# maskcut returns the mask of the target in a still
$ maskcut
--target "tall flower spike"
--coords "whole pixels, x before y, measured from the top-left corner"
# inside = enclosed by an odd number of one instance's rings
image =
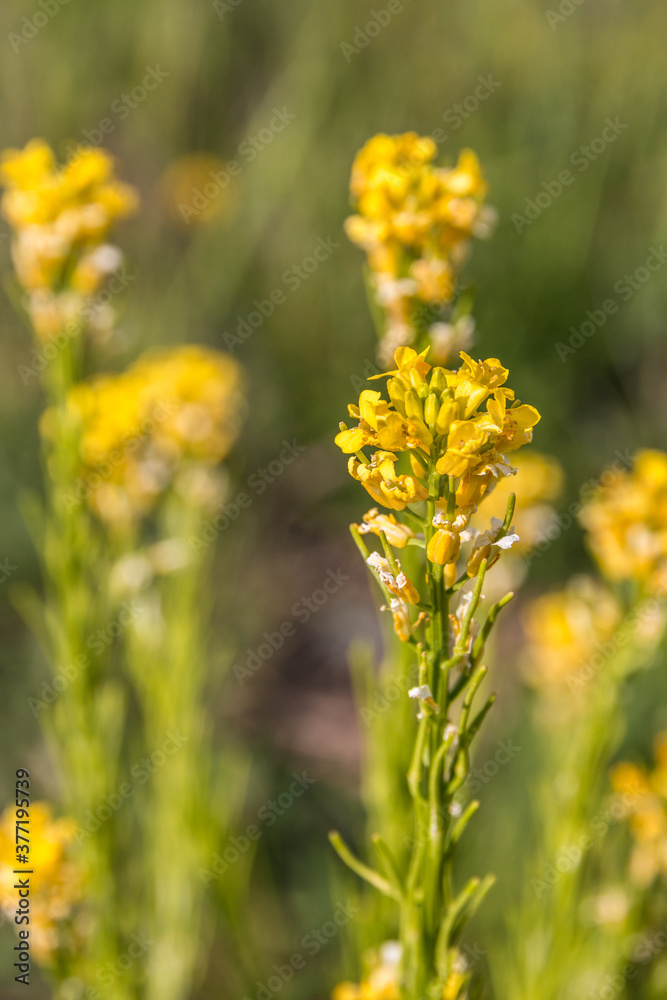
[[[442,344],[442,320],[452,318],[442,310],[454,299],[458,277],[468,254],[471,239],[489,236],[495,213],[485,205],[487,189],[478,160],[472,150],[462,150],[456,165],[448,169],[434,165],[437,147],[433,139],[410,132],[393,136],[381,134],[371,139],[358,153],[353,164],[350,191],[358,212],[345,221],[348,237],[366,252],[371,275],[372,291],[386,318],[381,349],[383,359],[389,360],[397,347],[414,341],[417,317],[424,311],[433,330],[433,344]]]
[[[53,152],[42,140],[34,139],[22,150],[6,149],[0,159],[0,182],[5,188],[0,208],[13,231],[12,256],[17,278],[27,294],[27,305],[34,328],[39,338],[46,341],[70,325],[76,327],[96,318],[100,307],[85,308],[88,299],[96,293],[107,276],[121,266],[122,256],[119,250],[106,242],[113,222],[131,214],[137,206],[138,198],[133,188],[116,180],[112,157],[102,149],[84,149],[63,166],[57,166]]]

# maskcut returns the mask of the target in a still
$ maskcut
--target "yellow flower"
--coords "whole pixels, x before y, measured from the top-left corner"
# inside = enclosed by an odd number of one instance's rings
[[[615,803],[620,809],[623,817],[629,821],[630,830],[635,841],[630,863],[630,879],[643,888],[660,874],[667,875],[667,853],[665,849],[667,841],[667,733],[658,733],[654,743],[655,767],[650,772],[646,767],[627,762],[622,762],[614,766],[610,773],[610,782],[615,795]]]
[[[444,475],[459,477],[479,464],[479,455],[480,451],[488,441],[488,433],[476,422],[472,420],[458,420],[453,422],[448,434],[446,451],[437,464],[437,471]]]
[[[59,306],[61,297],[69,296],[69,320],[81,323],[84,318],[85,298],[95,293],[106,276],[120,266],[122,259],[119,251],[105,242],[115,220],[133,213],[138,203],[134,189],[117,181],[113,175],[113,161],[109,154],[99,149],[84,150],[62,167],[56,165],[53,151],[41,140],[33,140],[22,150],[6,150],[0,159],[0,182],[5,188],[0,208],[13,230],[12,257],[18,280],[28,294],[28,306],[35,331],[40,338],[47,339],[62,330],[66,315]],[[80,295],[78,310],[72,315],[72,294]],[[43,308],[45,295],[53,300],[48,311]]]
[[[343,452],[353,456],[349,462],[349,473],[364,485],[377,504],[401,511],[407,504],[427,498],[426,469],[429,460],[434,461],[439,475],[462,479],[456,488],[458,509],[466,510],[478,504],[493,481],[512,474],[515,470],[506,460],[503,450],[516,450],[531,439],[533,426],[540,418],[532,406],[519,405],[507,408],[507,399],[513,399],[513,391],[503,387],[509,372],[495,357],[477,362],[464,353],[459,371],[431,367],[426,359],[428,348],[420,353],[406,345],[395,351],[396,370],[387,373],[387,383],[388,401],[377,390],[363,390],[358,405],[349,405],[349,414],[358,420],[358,427],[348,428],[343,424],[335,440]],[[400,452],[409,454],[414,475],[397,475],[396,466]],[[380,447],[368,462],[364,457],[363,448],[368,445]],[[433,555],[445,543],[441,534],[436,542],[431,541]],[[478,409],[486,401],[486,410]]]
[[[123,374],[100,377],[74,387],[68,401],[69,411],[81,428],[82,478],[86,497],[95,511],[107,520],[127,521],[148,511],[163,492],[174,485],[188,486],[184,476],[197,470],[211,470],[227,455],[239,432],[243,408],[243,387],[240,367],[230,356],[199,346],[187,345],[179,348],[148,352]],[[48,435],[54,414],[47,412],[42,431]],[[188,497],[196,503],[190,490]]]
[[[465,260],[470,238],[488,235],[491,222],[489,210],[484,205],[487,190],[477,158],[471,150],[463,150],[455,167],[438,169],[434,164],[437,148],[433,139],[411,132],[396,136],[378,135],[367,142],[354,159],[350,188],[358,212],[346,221],[346,230],[350,239],[366,251],[377,298],[387,317],[386,343],[399,344],[406,333],[410,340],[415,310],[420,302],[437,306],[450,302],[454,295],[457,277]]]
[[[667,584],[667,454],[656,450],[643,450],[636,455],[632,470],[608,471],[601,479],[601,485],[596,495],[581,511],[580,520],[588,532],[588,543],[603,573],[612,581],[632,580],[649,592]]]
[[[405,548],[410,538],[414,538],[414,532],[407,526],[400,523],[393,514],[380,514],[377,508],[371,508],[363,517],[363,523],[356,526],[361,534],[370,532],[378,536],[384,533],[389,544],[396,548]]]
[[[48,965],[61,942],[64,923],[69,920],[75,907],[83,901],[84,891],[81,874],[71,859],[71,845],[76,832],[75,821],[66,818],[54,819],[50,804],[42,802],[33,802],[29,808],[29,857],[31,901],[30,914],[31,948],[39,961]],[[16,863],[16,809],[9,805],[0,818],[0,906],[13,924],[17,903],[16,876],[12,870],[19,867]]]
[[[394,510],[403,510],[407,505],[427,498],[429,492],[424,485],[412,475],[398,475],[395,471],[396,455],[382,451],[374,453],[369,463],[362,463],[354,456],[349,459],[348,467],[351,475],[360,482],[374,500],[384,506]]]

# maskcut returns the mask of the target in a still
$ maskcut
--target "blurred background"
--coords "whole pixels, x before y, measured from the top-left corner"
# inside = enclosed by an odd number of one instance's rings
[[[143,207],[117,236],[127,258],[115,363],[119,370],[149,345],[193,341],[232,351],[248,371],[249,409],[241,443],[231,460],[228,500],[217,530],[210,696],[217,738],[245,747],[250,758],[241,829],[304,772],[315,784],[264,827],[251,877],[251,940],[262,942],[254,977],[262,981],[333,915],[330,872],[337,867],[325,835],[334,824],[356,841],[364,823],[357,796],[361,741],[353,705],[346,653],[355,636],[381,641],[371,590],[346,526],[366,509],[332,437],[375,362],[376,341],[365,297],[361,253],[344,236],[350,166],[356,150],[374,133],[413,130],[435,136],[443,164],[469,145],[481,158],[500,221],[492,240],[476,244],[466,277],[476,285],[476,356],[498,355],[511,372],[511,386],[543,413],[534,444],[563,463],[562,530],[531,562],[520,602],[590,565],[569,510],[584,485],[630,448],[663,446],[667,408],[666,282],[667,197],[666,8],[657,0],[563,0],[559,6],[512,0],[498,7],[476,0],[460,3],[318,3],[253,0],[107,2],[4,0],[0,14],[1,148],[42,136],[66,159],[80,142],[106,146],[117,157],[119,176],[139,188]],[[37,378],[21,372],[36,362],[29,337],[6,295],[0,297],[0,448],[0,618],[4,724],[0,731],[2,800],[9,801],[14,770],[26,766],[44,797],[58,797],[38,723],[27,703],[47,676],[43,660],[11,602],[14,586],[40,580],[37,559],[17,507],[22,491],[41,488],[37,426],[42,404]],[[528,838],[523,773],[530,768],[526,698],[517,669],[518,616],[514,608],[492,667],[500,699],[485,741],[512,740],[524,750],[481,789],[483,812],[469,836],[464,868],[500,871],[500,885],[473,929],[480,949],[497,928],[513,865]],[[296,997],[321,996],[339,977],[341,936],[323,945],[285,991]],[[200,997],[219,996],[225,958],[215,946],[199,987]],[[0,935],[3,998],[20,995],[11,973],[12,931]],[[0,273],[10,271],[8,232],[0,232]],[[653,686],[653,732],[667,721]],[[322,604],[318,592],[331,573],[340,583]],[[288,636],[267,651],[267,638],[288,624]],[[625,741],[642,745],[647,734],[630,730]],[[637,684],[635,717],[647,696]]]

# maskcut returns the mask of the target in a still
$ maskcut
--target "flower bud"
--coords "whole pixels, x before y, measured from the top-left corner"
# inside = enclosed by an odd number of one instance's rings
[[[440,367],[434,367],[431,373],[430,384],[431,391],[439,393],[445,391],[448,386],[445,370]]]
[[[436,429],[439,434],[443,435],[448,434],[451,425],[454,420],[458,419],[458,403],[453,399],[445,395],[441,404],[436,423]]]
[[[461,543],[459,534],[453,530],[451,523],[446,521],[443,527],[438,529],[429,542],[427,549],[427,555],[429,560],[440,565],[444,565],[455,562],[459,555]]]
[[[390,378],[387,383],[387,390],[392,403],[398,412],[405,416],[405,407],[404,402],[407,389],[404,382],[398,378]]]
[[[427,471],[425,467],[414,452],[412,450],[409,455],[409,460],[414,476],[421,480],[427,477]]]
[[[422,404],[417,394],[414,389],[409,389],[406,393],[404,402],[406,417],[414,419],[423,420],[423,411]]]
[[[424,418],[426,423],[432,432],[435,428],[437,419],[440,408],[439,400],[436,394],[432,392],[427,398],[424,405]]]

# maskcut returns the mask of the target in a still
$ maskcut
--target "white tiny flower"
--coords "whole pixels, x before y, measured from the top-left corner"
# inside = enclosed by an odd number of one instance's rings
[[[425,684],[411,688],[408,692],[409,697],[422,700],[434,697],[433,696],[429,685]]]
[[[396,585],[401,589],[407,585],[408,581],[406,576],[404,572],[400,572],[396,578]]]
[[[449,814],[453,817],[459,817],[462,813],[462,807],[460,803],[456,801],[452,801],[449,806],[448,809]]]
[[[520,541],[520,537],[516,533],[512,533],[501,538],[494,542],[493,544],[499,548],[505,550],[510,549],[512,545]]]

